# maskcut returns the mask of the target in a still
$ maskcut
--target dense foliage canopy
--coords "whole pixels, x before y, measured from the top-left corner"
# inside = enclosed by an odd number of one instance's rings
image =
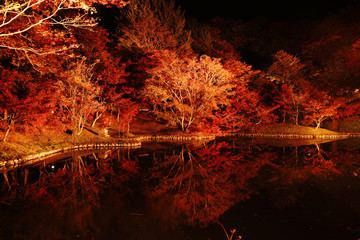
[[[69,129],[75,135],[80,135],[85,125],[118,126],[121,132],[129,131],[131,122],[135,119],[139,109],[149,109],[155,118],[177,127],[182,131],[222,132],[254,129],[281,121],[320,127],[326,120],[357,118],[359,110],[360,42],[360,19],[357,11],[359,4],[336,15],[310,22],[271,23],[264,20],[244,21],[215,19],[203,24],[191,18],[186,19],[183,11],[172,1],[159,0],[133,1],[128,3],[122,0],[81,0],[71,1],[27,0],[23,1],[6,1],[0,5],[0,124],[1,140],[5,142],[11,130],[22,132],[46,132],[46,126],[62,131]],[[100,5],[119,9],[117,16],[112,16],[117,28],[110,30],[97,24],[104,13],[96,13]]]

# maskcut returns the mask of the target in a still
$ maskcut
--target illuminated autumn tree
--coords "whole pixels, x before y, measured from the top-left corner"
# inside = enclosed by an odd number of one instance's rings
[[[68,111],[70,120],[73,130],[76,135],[80,135],[90,115],[103,109],[104,105],[100,102],[97,99],[101,91],[101,89],[96,82],[93,82],[93,75],[92,70],[96,63],[89,65],[86,63],[85,58],[74,63],[74,65],[69,71],[65,73],[64,79],[63,81],[59,81],[58,85],[61,92],[60,103],[61,106]]]
[[[300,114],[304,109],[306,104],[309,100],[310,94],[305,87],[301,89],[297,90],[295,90],[293,85],[289,85],[285,84],[281,86],[279,93],[275,100],[278,103],[282,106],[283,117],[283,121],[286,122],[286,115],[290,115],[291,118],[295,123],[297,125],[299,124],[299,120]]]
[[[223,120],[223,127],[232,130],[248,129],[252,127],[260,127],[275,122],[276,117],[273,113],[273,110],[278,106],[267,106],[264,102],[259,90],[249,86],[252,85],[250,84],[260,77],[261,72],[253,69],[251,65],[248,65],[240,61],[233,60],[229,60],[224,63],[226,69],[230,71],[233,75],[232,82],[234,86],[234,94],[230,97],[231,104],[224,110],[217,112],[219,117]]]
[[[114,117],[119,122],[125,122],[127,126],[134,116],[134,112],[137,108],[131,98],[126,96],[134,96],[134,88],[129,85],[130,78],[126,78],[129,74],[125,71],[126,63],[121,62],[122,58],[116,51],[109,47],[110,43],[106,30],[100,27],[94,27],[94,31],[89,31],[81,29],[74,30],[74,35],[80,45],[76,52],[80,55],[84,56],[91,61],[97,61],[97,64],[93,68],[93,81],[96,81],[101,89],[100,93],[97,97],[97,101],[102,103],[105,107],[91,114],[91,126],[93,127],[98,120],[105,117],[111,119],[102,119],[102,122],[108,122]],[[128,113],[132,111],[132,115]]]
[[[56,109],[56,102],[53,98],[57,96],[57,93],[54,85],[54,81],[44,78],[42,83],[40,83],[31,78],[28,74],[22,74],[17,72],[4,69],[0,69],[0,129],[2,129],[4,133],[2,140],[6,141],[11,129],[14,129],[18,125],[25,129],[30,130],[36,128],[41,132],[45,125],[49,125],[55,119],[53,114]]]
[[[118,18],[118,23],[117,34],[119,37],[119,45],[130,48],[134,47],[144,50],[174,50],[185,54],[191,50],[191,41],[190,32],[185,29],[185,19],[180,9],[175,7],[175,1],[155,0],[134,0],[129,4],[125,10],[125,19]]]
[[[268,68],[267,74],[270,75],[270,80],[276,80],[279,82],[285,83],[289,85],[299,85],[303,75],[303,71],[305,67],[305,65],[301,63],[299,58],[295,57],[290,54],[286,53],[285,51],[281,50],[274,55],[274,61],[272,65]]]
[[[200,23],[193,19],[192,18],[190,22],[189,20],[189,25],[191,29],[192,39],[193,37],[192,47],[195,52],[199,54],[204,54],[212,57],[221,58],[225,60],[240,60],[240,56],[239,53],[235,47],[227,41],[223,39],[220,35],[221,35],[221,30],[215,27]]]
[[[268,69],[267,74],[267,78],[276,83],[281,85],[276,95],[273,100],[280,105],[280,109],[284,123],[288,115],[294,123],[298,125],[300,116],[303,111],[312,91],[310,82],[305,78],[307,77],[305,74],[306,66],[300,62],[300,59],[282,50],[273,55],[274,60],[272,64]]]
[[[47,0],[27,0],[25,1],[5,1],[0,7],[0,46],[4,50],[3,54],[10,56],[15,62],[25,60],[29,63],[36,69],[41,71],[45,69],[55,71],[57,67],[50,64],[56,62],[56,58],[66,58],[71,57],[71,50],[78,47],[76,42],[71,33],[71,28],[85,28],[90,29],[96,25],[96,20],[90,16],[95,12],[95,8],[90,4],[112,4],[121,7],[125,5],[125,2],[121,0],[99,1],[93,1]]]
[[[339,108],[343,105],[343,101],[340,99],[336,99],[323,92],[317,96],[312,98],[307,104],[305,109],[308,113],[304,118],[316,124],[316,129],[318,129],[323,121],[332,117],[337,114]]]
[[[126,4],[122,0],[98,1],[72,1],[64,0],[58,1],[40,0],[26,1],[5,1],[0,7],[0,52],[1,64],[3,68],[9,69],[8,76],[4,75],[0,78],[3,97],[0,103],[2,110],[1,117],[4,123],[21,123],[21,128],[36,128],[40,130],[51,121],[55,122],[60,115],[56,110],[55,104],[60,98],[55,83],[64,75],[64,63],[80,54],[74,50],[79,47],[79,43],[73,34],[73,29],[82,29],[91,31],[97,23],[94,17],[95,9],[91,4],[109,4],[121,7]],[[7,136],[9,128],[5,126]]]
[[[211,112],[229,104],[229,97],[233,88],[231,81],[232,75],[229,71],[225,70],[219,59],[213,59],[205,55],[200,57],[186,58],[182,59],[172,52],[165,52],[159,57],[160,65],[150,71],[151,77],[146,82],[146,86],[143,93],[147,97],[159,108],[158,116],[168,120],[170,124],[178,126],[184,133],[195,120],[213,114]]]
[[[28,93],[24,83],[28,80],[26,76],[13,72],[5,70],[1,70],[1,76],[0,103],[1,125],[3,129],[4,133],[2,140],[6,141],[8,135],[11,129],[22,114],[26,114],[26,110],[25,112],[24,109],[29,102]]]

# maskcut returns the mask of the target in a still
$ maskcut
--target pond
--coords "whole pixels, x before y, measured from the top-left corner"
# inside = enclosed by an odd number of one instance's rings
[[[232,239],[258,240],[273,239],[281,240],[338,239],[360,240],[360,139],[349,139],[324,143],[319,142],[277,141],[233,138],[224,138],[207,142],[177,143],[155,142],[143,144],[140,149],[126,149],[79,152],[71,152],[59,159],[49,159],[36,165],[15,169],[1,174],[0,185],[0,239],[90,239],[112,239],[147,240],[170,239],[223,240],[230,239],[231,230],[237,229]]]

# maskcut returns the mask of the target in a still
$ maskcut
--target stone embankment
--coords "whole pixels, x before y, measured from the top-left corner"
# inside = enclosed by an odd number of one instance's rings
[[[141,147],[141,143],[147,141],[149,142],[154,141],[158,142],[185,141],[192,141],[208,139],[215,139],[215,136],[175,136],[168,135],[154,136],[149,135],[147,136],[141,136],[133,138],[123,139],[117,142],[99,143],[95,143],[93,142],[89,143],[85,143],[67,147],[60,148],[35,154],[30,155],[20,158],[9,160],[4,161],[0,161],[0,171],[5,171],[8,169],[13,169],[25,165],[29,165],[37,163],[45,159],[54,155],[76,150],[99,149],[104,149],[127,148],[137,148]]]
[[[199,135],[187,135],[189,136],[183,135],[155,135],[153,136],[150,135],[146,136],[141,136],[133,138],[131,139],[140,142],[149,142],[153,141],[160,142],[169,142],[174,141],[178,142],[185,141],[191,141],[210,140],[214,139],[217,137],[214,135],[205,136]]]
[[[287,139],[343,139],[353,137],[359,137],[360,135],[356,134],[347,133],[331,134],[318,135],[316,134],[289,134],[269,133],[230,133],[229,136],[243,137],[250,138],[266,138]]]
[[[159,142],[168,142],[175,141],[179,142],[184,141],[189,141],[212,140],[216,138],[216,135],[204,136],[200,136],[194,135],[190,136],[174,135],[161,135],[157,136],[151,135],[141,136],[121,140],[117,142],[99,143],[88,143],[65,147],[31,155],[16,159],[4,161],[0,161],[0,171],[6,171],[6,169],[19,167],[19,166],[37,163],[50,156],[76,150],[97,149],[131,148],[140,148],[142,142],[150,142],[154,141]],[[261,138],[294,139],[341,139],[353,137],[360,137],[360,134],[344,133],[329,135],[294,134],[284,134],[262,133],[237,133],[229,133],[227,136],[243,137],[250,138]]]
[[[141,147],[141,142],[127,141],[129,142],[99,143],[88,143],[65,147],[39,153],[30,155],[20,158],[4,161],[0,161],[0,171],[5,170],[9,168],[13,169],[19,167],[23,165],[29,165],[34,164],[48,157],[52,156],[56,154],[61,154],[70,151],[78,150],[95,149],[103,149],[126,148],[137,148]]]

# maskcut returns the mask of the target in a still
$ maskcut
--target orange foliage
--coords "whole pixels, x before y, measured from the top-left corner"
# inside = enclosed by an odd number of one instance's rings
[[[146,86],[144,91],[144,95],[152,100],[156,106],[160,107],[159,116],[167,120],[172,124],[178,126],[182,131],[186,131],[191,124],[197,119],[211,115],[212,111],[229,104],[229,97],[232,93],[233,86],[231,83],[232,74],[224,68],[219,59],[213,59],[205,55],[198,58],[194,57],[190,58],[181,58],[171,52],[166,51],[159,53],[158,58],[160,62],[159,66],[150,71],[151,77],[146,82]]]
[[[319,128],[322,122],[325,120],[335,116],[337,114],[338,110],[344,103],[345,102],[341,99],[335,99],[326,94],[327,93],[320,92],[319,95],[314,98],[306,103],[306,108],[305,108],[308,113],[305,117],[305,119],[307,119],[315,123],[316,124],[316,128]]]
[[[21,53],[16,57],[12,57],[13,61],[19,64],[25,60],[25,64],[29,63],[37,70],[44,72],[55,72],[60,65],[57,61],[73,57],[72,50],[78,47],[78,46],[69,29],[74,27],[85,28],[90,28],[96,25],[95,19],[88,15],[96,9],[90,4],[99,3],[99,1],[82,1],[38,0],[32,1],[28,0],[23,2],[11,1],[6,1],[0,8],[0,46],[6,49],[6,52]],[[110,1],[101,1],[101,4],[115,4],[120,7],[124,6],[125,2],[121,0],[114,0]]]
[[[187,55],[187,54],[191,53],[191,42],[192,42],[189,31],[185,29],[185,19],[181,10],[175,6],[175,2],[173,0],[169,1],[161,0],[149,0],[143,1],[137,0],[133,0],[124,11],[127,24],[122,24],[120,19],[118,19],[117,34],[119,38],[119,45],[129,48],[136,48],[145,51],[168,50]]]
[[[0,69],[0,125],[5,134],[2,140],[5,141],[10,129],[17,125],[22,126],[26,129],[34,128],[55,122],[56,100],[52,97],[56,97],[58,93],[55,89],[54,83],[55,82],[45,78],[43,83],[37,82],[28,75],[4,69]]]
[[[280,82],[289,84],[290,85],[298,85],[300,80],[302,79],[303,71],[305,67],[305,65],[301,63],[299,58],[295,57],[290,54],[286,53],[285,51],[281,50],[274,55],[274,61],[272,65],[268,68],[267,74],[269,74],[271,78]]]

